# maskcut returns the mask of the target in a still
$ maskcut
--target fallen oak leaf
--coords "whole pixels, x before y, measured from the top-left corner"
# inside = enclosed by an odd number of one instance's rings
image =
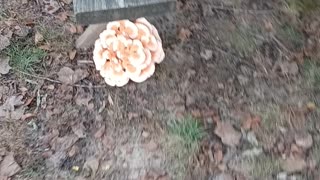
[[[17,162],[15,160],[12,152],[10,153],[6,156],[4,158],[0,165],[0,176],[5,176],[10,177],[14,175],[20,171],[21,169],[21,168]]]
[[[184,41],[189,38],[192,34],[190,30],[183,28],[181,28],[181,29],[178,36],[181,41]]]
[[[66,84],[73,84],[87,77],[88,76],[88,72],[84,70],[78,69],[75,71],[74,72],[71,68],[65,67],[62,67],[58,73],[59,78],[58,76],[59,81],[60,81]]]
[[[85,128],[83,124],[81,123],[77,124],[72,126],[72,130],[74,133],[76,135],[80,138],[84,138],[86,137]]]
[[[288,159],[284,160],[280,163],[282,169],[287,172],[290,173],[299,172],[303,170],[307,167],[306,161],[302,158],[298,157],[289,157]]]
[[[55,17],[58,19],[63,22],[65,22],[68,18],[68,14],[65,12],[61,12]]]
[[[237,146],[240,142],[241,136],[242,136],[240,132],[236,131],[232,125],[228,122],[220,122],[216,124],[218,125],[217,126],[214,132],[215,134],[221,138],[222,143],[231,147],[233,147]]]
[[[0,56],[0,74],[8,74],[11,68],[9,64],[9,57],[7,56]]]
[[[94,157],[89,157],[91,158],[88,158],[83,167],[84,167],[84,169],[91,171],[91,177],[95,177],[97,171],[99,167],[100,162],[99,161],[98,159]]]
[[[242,127],[243,128],[246,130],[254,129],[258,127],[260,125],[261,119],[259,116],[253,116],[253,118],[250,114],[248,118],[247,116],[247,119],[243,122]]]
[[[82,26],[81,25],[77,25],[76,27],[77,31],[78,34],[82,34],[84,30]]]
[[[67,30],[72,34],[73,34],[77,33],[77,29],[75,25],[71,23],[70,23],[66,25]]]
[[[105,125],[102,125],[99,129],[95,134],[94,137],[97,138],[97,139],[102,137],[105,132],[106,128]]]
[[[45,5],[44,8],[44,12],[48,13],[49,14],[53,14],[59,10],[60,8],[59,3],[55,0],[44,0]]]
[[[0,51],[1,51],[6,48],[10,45],[10,39],[8,37],[1,35],[0,36]]]

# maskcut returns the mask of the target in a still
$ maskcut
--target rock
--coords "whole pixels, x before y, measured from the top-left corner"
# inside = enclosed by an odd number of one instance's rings
[[[149,132],[145,131],[144,132],[143,130],[142,135],[144,138],[148,138],[150,134]]]
[[[245,150],[242,154],[242,156],[251,157],[257,156],[261,154],[263,151],[261,148],[252,148],[254,149]]]
[[[252,131],[251,131],[247,133],[247,138],[248,142],[254,146],[258,146],[259,144],[256,137],[255,133]]]
[[[287,180],[287,173],[286,172],[282,172],[277,175],[277,180]]]
[[[305,132],[299,132],[301,133],[297,133],[295,136],[295,141],[297,145],[305,149],[308,149],[312,147],[313,143],[313,139],[311,135],[309,133]]]
[[[211,50],[206,49],[200,53],[200,55],[203,59],[208,60],[212,58],[213,56],[213,51]]]
[[[289,173],[299,172],[303,170],[307,167],[307,165],[304,159],[303,159],[299,157],[291,157],[281,162],[281,168],[285,171]]]

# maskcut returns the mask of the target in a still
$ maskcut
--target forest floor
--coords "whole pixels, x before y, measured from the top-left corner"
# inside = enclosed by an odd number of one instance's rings
[[[59,179],[170,180],[190,179],[205,180],[287,179],[320,180],[320,12],[316,5],[302,5],[293,0],[284,1],[280,0],[177,0],[177,14],[163,22],[153,24],[160,29],[166,23],[174,23],[178,26],[175,39],[165,39],[166,32],[162,32],[162,38],[169,43],[164,46],[166,57],[162,63],[156,66],[156,72],[151,78],[140,84],[132,82],[121,88],[107,86],[93,65],[92,50],[82,51],[75,49],[75,41],[86,27],[77,24],[73,13],[72,0],[14,0],[3,2],[0,12],[0,179]]]

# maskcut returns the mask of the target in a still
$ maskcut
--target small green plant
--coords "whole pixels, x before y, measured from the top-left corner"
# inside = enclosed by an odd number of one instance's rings
[[[299,49],[303,47],[304,43],[304,35],[302,33],[292,26],[288,25],[283,25],[278,31],[278,35],[282,41],[283,41],[287,44],[292,46],[292,48],[296,48]]]
[[[37,65],[40,63],[42,58],[46,55],[45,51],[42,50],[38,48],[28,45],[21,44],[19,43],[15,43],[10,46],[6,49],[6,53],[10,58],[10,65],[15,69],[24,72],[30,73],[34,73],[36,70]]]
[[[201,125],[198,120],[189,117],[187,118],[179,121],[175,120],[171,121],[169,125],[169,132],[173,135],[177,136],[178,137],[182,140],[186,147],[190,148],[197,144],[202,138],[205,134],[203,129]]]
[[[320,64],[319,64],[312,60],[306,60],[304,64],[304,75],[306,79],[307,86],[310,88],[315,89],[320,89]]]
[[[181,120],[173,120],[169,122],[168,129],[168,134],[163,144],[165,144],[165,151],[167,155],[167,163],[168,171],[172,173],[177,179],[184,179],[184,178],[189,159],[191,157],[198,151],[199,147],[200,141],[205,135],[204,129],[201,125],[198,120],[189,117]]]

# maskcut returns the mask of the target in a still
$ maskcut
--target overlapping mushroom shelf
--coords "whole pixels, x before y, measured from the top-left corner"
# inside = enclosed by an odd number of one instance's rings
[[[106,29],[99,36],[95,43],[95,47],[93,53],[93,59],[97,70],[100,71],[101,76],[105,79],[106,83],[111,86],[116,86],[120,87],[126,85],[131,80],[138,83],[143,82],[153,75],[155,71],[155,63],[159,64],[163,61],[165,54],[162,47],[162,41],[158,33],[157,29],[144,18],[140,18],[133,22],[127,20],[115,21],[108,23]]]

